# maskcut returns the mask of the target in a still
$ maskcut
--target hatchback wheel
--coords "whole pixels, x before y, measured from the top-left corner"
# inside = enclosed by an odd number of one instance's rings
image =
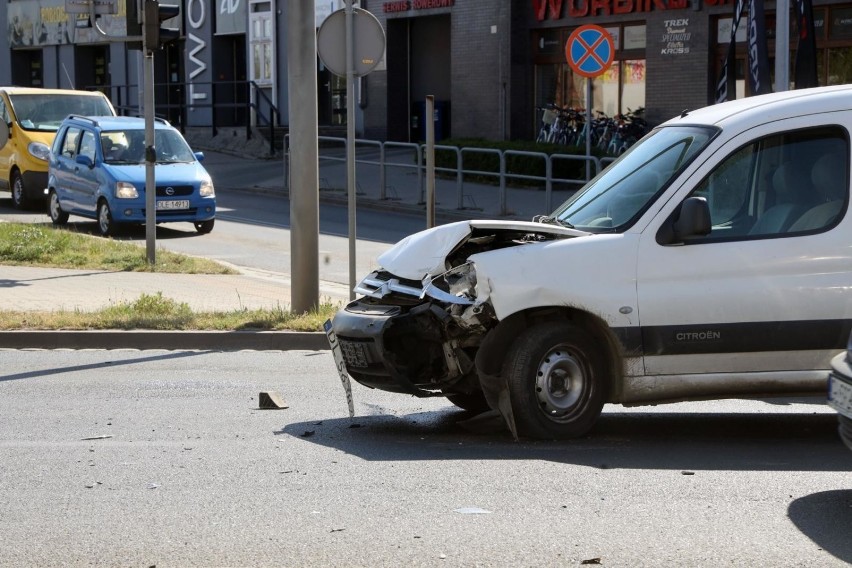
[[[205,234],[209,233],[213,230],[214,224],[215,219],[210,219],[210,220],[193,223],[197,232],[201,234]]]
[[[52,222],[56,225],[64,225],[67,221],[70,215],[62,210],[59,201],[56,191],[51,190],[49,196],[49,202],[48,211]]]
[[[98,227],[101,234],[106,237],[113,236],[116,231],[116,225],[114,222],[107,202],[103,200],[99,202],[97,213],[97,217]]]

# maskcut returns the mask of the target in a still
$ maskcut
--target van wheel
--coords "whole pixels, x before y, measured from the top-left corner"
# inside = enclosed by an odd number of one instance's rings
[[[507,381],[517,430],[522,435],[538,438],[559,439],[579,437],[587,433],[600,415],[606,396],[604,369],[601,351],[590,336],[582,329],[568,322],[547,322],[530,327],[521,334],[511,346],[503,367],[503,374]]]
[[[213,230],[215,219],[205,221],[197,222],[193,223],[198,233],[203,234],[208,234]]]
[[[48,212],[53,224],[58,225],[64,225],[68,220],[69,214],[62,210],[59,201],[56,191],[51,190],[49,196]]]
[[[11,179],[11,190],[13,205],[15,209],[26,209],[29,205],[29,200],[25,193],[25,190],[22,177],[19,171],[16,170],[12,172]]]
[[[102,236],[107,237],[113,236],[116,232],[116,225],[114,222],[107,201],[101,200],[98,205],[97,216],[98,227]]]

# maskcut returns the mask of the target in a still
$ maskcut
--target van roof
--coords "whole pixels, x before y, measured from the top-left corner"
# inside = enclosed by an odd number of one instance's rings
[[[745,128],[790,117],[852,109],[852,84],[787,91],[744,98],[705,107],[692,111],[686,111],[682,114],[665,122],[664,126],[683,125],[711,125],[723,128],[733,126]]]
[[[93,96],[105,96],[101,91],[89,91],[66,89],[55,89],[28,87],[6,86],[0,86],[0,90],[11,95],[18,94],[69,94]]]

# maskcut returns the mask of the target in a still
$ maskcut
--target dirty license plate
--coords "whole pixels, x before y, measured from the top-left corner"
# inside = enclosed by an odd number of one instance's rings
[[[346,370],[346,365],[340,344],[333,330],[331,320],[327,320],[323,326],[330,345],[332,354],[339,377],[343,386],[347,402],[350,418],[354,417],[354,403],[352,395],[351,382],[348,374]]]
[[[360,368],[365,368],[369,367],[369,358],[367,349],[365,345],[360,343],[346,341],[348,342],[341,342],[341,349],[347,364],[353,367]]]
[[[174,210],[189,209],[189,200],[160,200],[162,201],[157,201],[156,206],[156,210]]]
[[[852,383],[832,373],[829,377],[828,404],[842,415],[852,419]]]

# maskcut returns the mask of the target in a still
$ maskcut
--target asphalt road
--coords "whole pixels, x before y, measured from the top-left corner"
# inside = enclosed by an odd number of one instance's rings
[[[659,566],[845,566],[852,561],[852,456],[836,435],[836,416],[821,401],[711,402],[628,409],[608,406],[592,436],[571,442],[514,442],[505,430],[474,434],[457,424],[468,416],[441,400],[424,400],[354,387],[356,419],[349,419],[343,394],[328,352],[76,351],[0,351],[0,566],[513,566],[580,566],[585,562],[614,567]],[[290,406],[285,410],[258,410],[258,393],[275,390]]]

